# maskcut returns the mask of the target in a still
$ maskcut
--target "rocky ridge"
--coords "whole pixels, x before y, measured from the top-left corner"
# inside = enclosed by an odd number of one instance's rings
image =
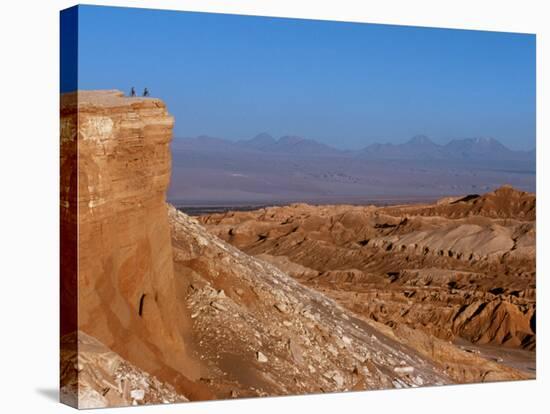
[[[500,187],[493,191],[482,195],[472,194],[462,197],[456,197],[443,199],[434,205],[424,205],[400,206],[395,209],[389,208],[385,210],[388,214],[402,215],[407,214],[418,216],[441,216],[449,218],[462,218],[476,216],[495,218],[534,221],[536,217],[536,199],[535,194],[517,190],[511,186],[507,185]]]
[[[232,212],[205,216],[198,218],[210,231],[248,253],[269,261],[306,284],[329,295],[354,312],[392,327],[402,324],[445,340],[464,339],[473,343],[503,345],[531,350],[535,349],[535,241],[534,196],[505,187],[487,195],[447,200],[438,204],[389,207],[359,206],[314,206],[301,204],[263,209],[251,212]],[[508,208],[493,207],[505,204]]]

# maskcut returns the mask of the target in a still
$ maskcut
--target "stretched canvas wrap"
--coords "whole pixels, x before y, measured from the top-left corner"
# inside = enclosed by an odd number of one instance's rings
[[[61,12],[60,201],[61,233],[61,402],[80,408],[88,408],[433,386],[535,378],[536,316],[535,237],[535,35],[94,6],[77,6]]]

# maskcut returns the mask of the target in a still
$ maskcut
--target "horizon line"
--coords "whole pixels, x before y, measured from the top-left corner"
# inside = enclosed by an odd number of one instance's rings
[[[267,135],[272,138],[275,142],[279,142],[284,138],[298,138],[305,141],[310,141],[340,151],[359,151],[364,150],[373,145],[380,145],[397,146],[409,143],[416,138],[427,138],[430,143],[440,147],[444,147],[453,142],[475,140],[491,140],[495,141],[509,151],[527,153],[536,151],[536,145],[530,149],[514,149],[501,142],[498,138],[487,136],[479,136],[459,138],[450,138],[445,142],[435,141],[427,135],[423,134],[416,134],[405,140],[397,142],[387,141],[372,141],[364,146],[358,148],[338,147],[324,142],[314,138],[310,138],[295,134],[285,134],[277,137],[265,131],[257,134],[250,138],[237,138],[235,139],[205,134],[201,134],[194,136],[174,136],[172,140],[191,140],[195,139],[208,138],[220,140],[230,143],[241,143],[251,141],[261,135]]]

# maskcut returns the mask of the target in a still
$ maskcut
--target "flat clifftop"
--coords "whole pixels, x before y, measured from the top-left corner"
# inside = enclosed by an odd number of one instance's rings
[[[150,97],[129,97],[119,90],[78,90],[78,91],[65,94],[62,96],[61,105],[62,110],[73,108],[78,104],[78,108],[89,107],[101,107],[108,108],[125,107],[134,105],[145,106],[149,105],[161,108],[165,108],[165,105],[161,99]]]

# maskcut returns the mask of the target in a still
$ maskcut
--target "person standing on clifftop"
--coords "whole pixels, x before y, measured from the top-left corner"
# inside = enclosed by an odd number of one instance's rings
[[[143,95],[144,97],[148,97],[149,95],[149,93],[148,88],[144,88]]]
[[[130,95],[131,97],[135,97],[136,96],[135,87],[132,86],[131,88]]]

